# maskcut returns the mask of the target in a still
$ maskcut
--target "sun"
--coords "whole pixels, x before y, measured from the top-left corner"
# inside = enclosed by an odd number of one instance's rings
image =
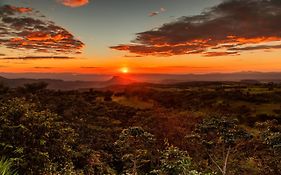
[[[122,67],[120,70],[122,73],[127,74],[129,71],[128,67]]]

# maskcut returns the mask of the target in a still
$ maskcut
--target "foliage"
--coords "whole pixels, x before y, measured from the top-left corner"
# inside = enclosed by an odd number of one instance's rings
[[[229,119],[222,117],[212,117],[206,119],[200,124],[198,126],[196,130],[195,131],[202,140],[201,140],[207,149],[211,149],[217,145],[222,144],[226,146],[234,146],[239,140],[240,139],[247,139],[251,138],[251,135],[247,133],[247,132],[237,125],[238,121],[236,120]]]
[[[131,85],[111,88],[103,91],[85,90],[79,90],[63,91],[46,89],[46,84],[32,84],[19,88],[9,88],[4,85],[0,84],[0,157],[8,157],[13,169],[17,170],[19,174],[69,175],[73,174],[98,175],[136,174],[141,175],[148,174],[168,175],[179,174],[207,174],[211,172],[230,175],[243,174],[260,175],[281,174],[280,123],[281,85],[274,85],[274,90],[266,84],[249,85],[241,83],[225,82],[191,82],[171,85]],[[141,101],[151,103],[151,108],[143,109],[133,104],[127,105],[113,99],[117,96],[124,98],[136,98]],[[169,144],[165,144],[165,139],[169,140]]]
[[[10,89],[10,88],[4,85],[0,82],[0,95],[6,94]]]
[[[192,159],[189,157],[187,152],[186,151],[182,151],[178,148],[174,146],[167,144],[167,148],[163,151],[161,156],[159,169],[158,170],[154,170],[151,172],[152,174],[167,175],[212,175],[209,173],[202,173],[197,171],[192,168]]]
[[[125,170],[124,168],[124,173],[130,173],[134,175],[135,175],[141,172],[141,168],[145,165],[151,163],[151,153],[152,153],[150,149],[154,147],[153,146],[155,139],[153,135],[143,130],[142,128],[138,127],[131,127],[123,130],[119,136],[119,138],[115,143],[122,156],[122,161],[124,162]]]
[[[115,170],[111,167],[109,166],[109,162],[111,162],[107,159],[105,159],[111,156],[106,153],[98,151],[93,151],[91,150],[87,157],[87,161],[86,159],[87,165],[83,168],[85,174],[105,175],[115,175],[117,174]],[[81,162],[81,159],[80,160]]]
[[[74,141],[75,135],[72,129],[64,124],[59,116],[46,110],[42,111],[37,110],[35,105],[29,103],[23,99],[16,98],[5,102],[1,102],[0,113],[0,155],[7,155],[14,161],[20,172],[25,172],[29,174],[39,174],[43,172],[54,163],[58,164],[60,167],[64,167],[65,163],[70,161],[73,153],[71,146]]]
[[[277,120],[273,120],[271,121],[267,121],[262,123],[258,123],[257,126],[261,129],[263,130],[262,135],[261,133],[262,138],[266,144],[271,146],[273,150],[280,151],[281,153],[281,126],[279,125]]]

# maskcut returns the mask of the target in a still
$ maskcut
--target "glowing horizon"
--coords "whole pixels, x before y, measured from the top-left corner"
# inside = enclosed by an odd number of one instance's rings
[[[90,73],[97,74],[106,74],[165,73],[174,74],[251,71],[270,72],[281,72],[281,26],[275,24],[281,23],[281,4],[273,0],[259,2],[252,0],[246,2],[231,0],[224,1],[220,0],[178,0],[177,3],[166,0],[152,2],[147,0],[143,0],[139,2],[132,2],[128,0],[118,2],[111,0],[107,2],[97,1],[56,1],[30,0],[26,2],[18,0],[5,0],[0,3],[1,12],[0,17],[2,23],[0,27],[0,72],[43,72],[63,73],[68,72],[86,74]],[[267,11],[262,7],[268,7],[272,11]],[[109,11],[108,7],[116,7]]]

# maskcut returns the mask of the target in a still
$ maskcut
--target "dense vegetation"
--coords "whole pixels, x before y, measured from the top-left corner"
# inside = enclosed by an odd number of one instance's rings
[[[46,83],[27,84],[23,87],[13,89],[0,85],[0,158],[0,174],[8,175],[13,173],[33,175],[77,175],[81,174],[105,175],[123,174],[140,175],[144,174],[153,175],[209,175],[213,174],[234,175],[239,174],[264,175],[281,174],[281,84],[271,84],[221,83],[206,83],[195,82],[172,85],[160,85],[140,84],[115,87],[102,91],[87,90],[79,91],[69,91],[49,90]]]

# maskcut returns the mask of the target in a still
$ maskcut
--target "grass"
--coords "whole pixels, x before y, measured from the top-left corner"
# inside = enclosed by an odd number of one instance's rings
[[[273,93],[280,92],[281,90],[280,88],[275,88],[271,90],[267,88],[269,87],[250,87],[245,89],[244,88],[244,92],[249,92],[251,94],[258,94],[269,93]]]
[[[274,115],[274,113],[275,115],[274,110],[276,110],[280,109],[280,104],[261,104],[263,105],[255,106],[256,115],[257,114],[265,114]]]
[[[122,105],[136,108],[141,109],[147,109],[152,108],[154,104],[153,103],[152,101],[144,101],[140,99],[137,97],[130,97],[128,98],[123,96],[121,97],[115,97],[115,95],[112,99],[113,101],[118,103]]]
[[[12,170],[12,161],[8,159],[2,158],[1,157],[0,164],[0,175],[17,175],[17,172],[14,170]]]

